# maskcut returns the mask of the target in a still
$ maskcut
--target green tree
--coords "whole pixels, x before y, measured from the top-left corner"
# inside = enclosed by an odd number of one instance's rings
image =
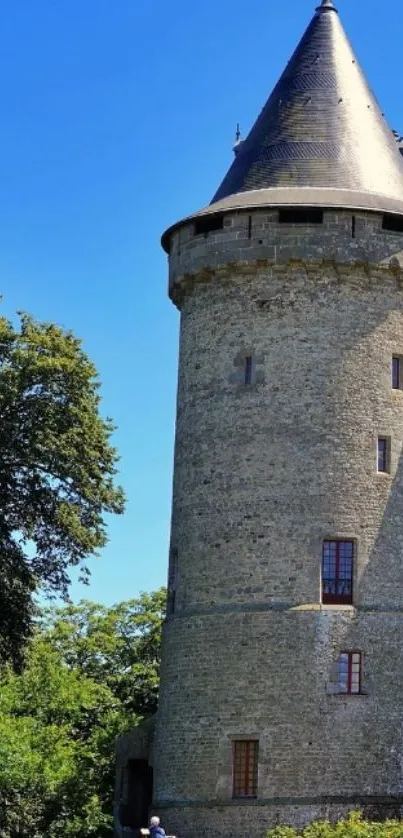
[[[28,646],[26,665],[22,673],[15,673],[9,665],[0,675],[0,838],[92,838],[105,838],[111,834],[114,779],[114,749],[117,735],[135,724],[155,708],[158,685],[161,628],[165,603],[165,591],[161,590],[151,594],[142,594],[139,599],[107,608],[88,602],[46,612],[41,625]]]
[[[97,684],[65,666],[56,652],[40,637],[32,643],[26,668],[20,676],[9,669],[3,672],[0,684],[0,838],[57,838],[60,834],[78,837],[109,835],[111,823],[111,812],[102,795],[103,774],[106,760],[110,764],[113,752],[113,742],[125,719],[110,689]]]
[[[166,607],[166,589],[162,588],[152,593],[144,593],[138,598],[107,607],[86,600],[77,605],[69,605],[61,609],[49,609],[44,616],[44,624],[48,629],[47,640],[60,654],[68,666],[75,668],[98,683],[107,685],[128,713],[143,718],[152,715],[157,709],[162,624]]]
[[[114,429],[111,420],[100,415],[99,381],[95,367],[81,348],[81,342],[72,334],[52,324],[35,322],[30,316],[22,314],[17,329],[4,317],[0,318],[0,408],[1,424],[0,449],[0,662],[9,659],[18,665],[22,643],[29,635],[33,613],[33,592],[40,588],[66,596],[69,582],[68,568],[79,565],[84,578],[88,575],[86,560],[106,543],[105,513],[121,513],[123,509],[123,493],[115,484],[117,455],[109,440]]]

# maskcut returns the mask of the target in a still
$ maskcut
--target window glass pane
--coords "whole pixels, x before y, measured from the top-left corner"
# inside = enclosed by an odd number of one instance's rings
[[[343,653],[339,657],[338,666],[339,664],[338,682],[340,691],[347,694],[348,688],[349,659],[349,654]]]
[[[325,541],[323,547],[322,574],[322,593],[325,602],[335,602],[352,601],[352,584],[353,570],[354,542],[348,541]]]
[[[233,748],[233,760],[234,764],[233,779],[233,797],[256,797],[257,793],[258,767],[258,742],[255,740],[242,740],[234,742]]]
[[[378,471],[383,472],[387,471],[387,438],[378,438]]]
[[[253,357],[249,356],[245,358],[245,368],[244,372],[245,378],[245,382],[246,384],[250,384],[252,380],[252,358]]]
[[[392,360],[392,386],[395,390],[400,388],[400,358],[395,356]]]
[[[339,670],[339,689],[341,693],[354,694],[359,694],[361,691],[361,653],[348,653],[340,653],[338,662]]]

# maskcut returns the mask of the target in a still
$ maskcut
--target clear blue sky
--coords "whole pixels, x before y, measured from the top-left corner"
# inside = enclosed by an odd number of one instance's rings
[[[166,297],[166,258],[159,246],[159,235],[170,223],[208,203],[230,163],[236,121],[247,133],[313,13],[312,0],[208,0],[204,4],[178,0],[20,0],[2,3],[0,26],[0,77],[2,81],[0,136],[0,273],[4,315],[22,309],[75,330],[98,367],[103,383],[104,409],[119,425],[115,440],[121,455],[121,477],[128,499],[126,515],[109,521],[110,542],[99,561],[92,563],[92,583],[89,591],[74,583],[73,594],[111,603],[165,583],[169,530],[179,316]],[[342,20],[392,127],[403,132],[403,75],[401,68],[402,0],[338,0]]]

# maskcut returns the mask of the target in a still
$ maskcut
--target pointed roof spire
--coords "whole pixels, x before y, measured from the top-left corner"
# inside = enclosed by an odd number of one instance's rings
[[[196,216],[230,210],[287,206],[309,206],[357,209],[395,213],[403,216],[403,138],[394,135],[387,123],[361,69],[343,28],[333,0],[322,0],[283,74],[247,137],[235,146],[235,158],[227,174],[209,206]],[[179,222],[164,233],[163,244],[168,251],[170,233],[183,223]]]
[[[316,10],[317,13],[321,13],[327,11],[333,11],[337,13],[338,11],[331,0],[322,0],[321,4]]]
[[[232,165],[213,199],[213,203],[252,191],[255,204],[259,199],[258,191],[300,190],[343,190],[368,195],[380,195],[401,203],[403,212],[403,174],[402,155],[361,69],[343,28],[333,0],[322,0],[283,74],[249,134],[239,147]],[[298,195],[293,195],[292,200],[298,203]],[[242,206],[248,202],[243,195]],[[272,196],[266,195],[264,203]]]

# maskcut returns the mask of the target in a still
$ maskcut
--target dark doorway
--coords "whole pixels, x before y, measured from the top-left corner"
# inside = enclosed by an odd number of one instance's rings
[[[120,808],[120,822],[122,826],[136,829],[147,826],[149,809],[151,805],[152,797],[152,769],[146,760],[130,760],[127,764],[126,770],[127,774],[127,779],[125,799]]]

